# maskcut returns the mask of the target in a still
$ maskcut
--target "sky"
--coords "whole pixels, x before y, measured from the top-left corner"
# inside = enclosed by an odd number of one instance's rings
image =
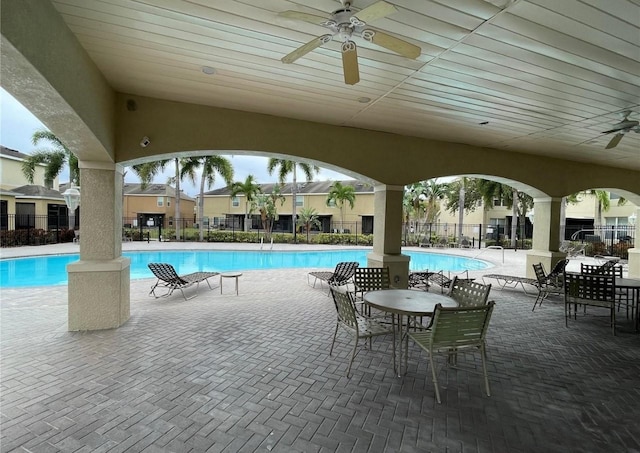
[[[0,144],[8,148],[30,155],[36,148],[31,142],[31,138],[34,132],[39,129],[47,129],[45,125],[41,122],[8,93],[0,87]],[[226,155],[231,160],[234,170],[234,181],[243,181],[251,173],[259,183],[275,182],[277,175],[270,176],[267,171],[267,164],[268,158],[257,156],[238,156]],[[314,181],[339,180],[354,179],[331,170],[321,168],[321,172],[314,177]],[[195,186],[190,182],[186,180],[181,183],[181,188],[187,195],[194,196],[198,194],[199,188],[199,174]],[[169,177],[173,176],[175,169],[168,165],[166,172],[157,176],[153,183],[166,183]],[[69,182],[69,171],[66,167],[57,180],[61,183]],[[125,182],[135,183],[140,181],[130,170],[125,176]],[[210,190],[225,186],[224,182],[220,179]],[[37,148],[41,149],[47,147],[41,143]],[[299,180],[305,178],[298,175]],[[291,174],[288,181],[291,182]]]

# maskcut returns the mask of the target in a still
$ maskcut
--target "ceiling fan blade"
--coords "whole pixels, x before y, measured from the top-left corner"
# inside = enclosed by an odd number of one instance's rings
[[[606,149],[610,149],[616,147],[623,137],[624,135],[624,133],[619,133],[614,136],[605,148]]]
[[[355,23],[353,19],[354,17],[360,22],[365,24],[373,21],[387,16],[398,11],[395,6],[388,3],[384,1],[379,1],[357,12],[352,16],[351,21],[353,23]]]
[[[314,50],[324,44],[328,42],[332,39],[332,35],[323,35],[316,38],[296,49],[281,59],[282,63],[292,63],[301,57]]]
[[[342,44],[342,55],[344,78],[346,84],[353,85],[360,81],[357,55],[357,48],[354,42],[348,41]]]
[[[321,25],[328,20],[324,17],[292,10],[288,10],[278,13],[278,16],[283,17],[290,19],[294,19],[318,25]]]
[[[602,134],[608,134],[622,130],[622,128],[618,127],[615,128],[607,131],[602,132]]]
[[[398,38],[377,30],[367,29],[362,31],[362,37],[364,39],[408,58],[415,59],[421,54],[421,49],[420,47]]]

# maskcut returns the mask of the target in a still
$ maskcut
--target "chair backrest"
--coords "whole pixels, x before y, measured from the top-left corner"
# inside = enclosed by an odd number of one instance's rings
[[[358,325],[354,301],[350,292],[338,287],[331,287],[331,292],[337,312],[339,322],[343,323],[347,327],[354,330],[357,334],[358,330]]]
[[[339,285],[343,284],[347,281],[352,278],[356,270],[359,266],[359,262],[339,262],[334,269],[333,276],[328,279],[329,284]]]
[[[533,267],[538,285],[542,286],[546,286],[547,282],[547,275],[544,269],[544,267],[542,263],[535,263],[537,264],[533,264]]]
[[[569,261],[568,259],[561,259],[561,260],[557,262],[554,266],[552,270],[548,275],[549,278],[554,278],[564,273]]]
[[[486,285],[467,279],[461,279],[456,276],[455,275],[450,285],[449,296],[458,302],[459,307],[472,307],[486,305],[491,288],[491,284]]]
[[[390,275],[388,267],[359,267],[355,270],[354,277],[354,283],[357,291],[364,291],[362,292],[387,289],[390,289]]]
[[[567,272],[565,275],[565,301],[570,302],[591,301],[614,302],[616,297],[615,290],[615,277],[611,275],[580,273],[571,273]]]
[[[148,266],[156,278],[157,278],[168,283],[177,283],[175,284],[188,283],[180,277],[177,273],[175,269],[171,264],[165,263],[149,263]]]
[[[610,275],[621,278],[623,269],[622,266],[616,266],[614,261],[609,261],[601,265],[596,265],[581,263],[581,273],[584,274],[606,275]]]
[[[486,305],[471,307],[443,308],[440,304],[436,305],[433,318],[432,331],[429,342],[430,351],[446,348],[459,348],[464,347],[479,346],[484,343],[490,320],[495,305],[495,301],[489,301]]]

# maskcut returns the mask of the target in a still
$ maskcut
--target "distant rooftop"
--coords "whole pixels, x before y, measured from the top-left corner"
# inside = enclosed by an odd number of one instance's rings
[[[298,189],[297,192],[298,195],[309,194],[328,194],[332,185],[337,181],[328,181],[308,182],[304,181],[302,182],[297,182]],[[372,193],[374,188],[370,184],[355,180],[346,180],[344,181],[339,181],[341,184],[346,185],[353,186],[356,193]],[[207,192],[203,195],[217,195],[219,196],[230,195],[231,191],[230,186]],[[264,184],[258,184],[263,193],[272,193],[273,189],[279,183],[268,183]],[[293,185],[292,183],[285,183],[282,188],[281,193],[284,194],[291,194]]]

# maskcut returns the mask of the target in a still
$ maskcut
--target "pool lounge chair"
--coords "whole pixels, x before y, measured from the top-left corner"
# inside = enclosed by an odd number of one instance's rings
[[[339,262],[336,266],[333,272],[329,271],[315,271],[308,274],[308,285],[315,287],[317,281],[320,280],[320,285],[322,289],[323,282],[325,282],[330,286],[341,286],[347,284],[353,278],[355,271],[359,266],[359,262]],[[314,281],[311,285],[310,278],[314,276]],[[330,288],[329,290],[328,296],[330,293]]]
[[[149,295],[153,295],[155,298],[166,297],[170,296],[174,290],[179,289],[186,301],[197,296],[197,289],[201,281],[206,281],[210,289],[214,289],[208,280],[210,278],[220,274],[217,272],[197,272],[179,276],[172,265],[167,263],[149,263],[148,266],[154,275],[158,280],[152,287]],[[196,284],[196,294],[188,298],[184,293],[184,289],[193,285]],[[167,292],[158,296],[155,291],[158,286],[162,286],[168,288]]]
[[[500,274],[487,274],[482,276],[483,282],[487,279],[493,279],[497,280],[497,285],[500,290],[507,288],[516,288],[519,284],[523,290],[525,294],[529,295],[530,293],[526,290],[525,284],[537,287],[538,285],[537,279],[535,279],[524,277],[508,275]]]

